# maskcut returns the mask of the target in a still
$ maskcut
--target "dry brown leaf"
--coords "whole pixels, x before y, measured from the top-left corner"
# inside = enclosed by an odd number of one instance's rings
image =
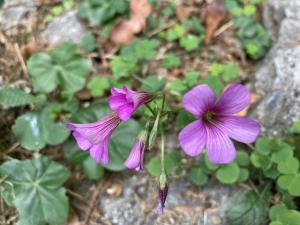
[[[26,44],[21,47],[21,53],[24,59],[26,59],[30,58],[31,55],[37,52],[42,50],[42,47],[35,42],[30,42]]]
[[[114,43],[119,44],[128,44],[132,42],[134,36],[134,32],[133,32],[131,27],[126,20],[121,22],[117,23],[113,29],[110,35],[110,38]]]
[[[224,5],[218,1],[214,1],[208,5],[204,8],[201,15],[201,19],[205,25],[206,26],[206,30],[205,43],[207,46],[211,42],[215,32],[228,18],[229,14],[225,11]]]
[[[132,14],[137,16],[141,18],[145,18],[148,17],[152,10],[152,6],[149,4],[147,0],[131,0],[131,10]]]
[[[111,37],[110,38],[114,43],[119,44],[129,44],[133,40],[134,34],[137,34],[145,30],[146,26],[146,19],[150,13],[151,13],[152,9],[151,5],[149,4],[147,0],[131,0],[131,16],[129,20],[122,21],[116,24],[111,33]]]
[[[191,6],[187,6],[177,5],[176,10],[176,15],[180,22],[181,20],[181,22],[187,19],[192,13],[197,11],[197,9],[196,8]]]

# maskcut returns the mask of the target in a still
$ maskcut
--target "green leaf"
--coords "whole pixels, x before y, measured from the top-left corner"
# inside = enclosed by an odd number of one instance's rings
[[[216,176],[217,174],[217,179],[221,182],[225,184],[230,184],[234,183],[238,180],[239,176],[239,171],[240,171],[238,166],[236,162],[229,164],[221,166],[220,170],[219,168],[218,170]]]
[[[257,139],[256,143],[256,147],[255,151],[262,155],[269,155],[271,153],[273,144],[274,144],[274,140],[270,138],[265,137],[261,137]]]
[[[85,173],[89,179],[93,180],[97,180],[101,179],[104,175],[104,168],[101,164],[97,164],[91,157],[87,157],[83,162],[82,165]]]
[[[78,11],[78,15],[80,18],[87,19],[92,26],[96,26],[104,23],[109,21],[117,16],[126,14],[129,10],[129,2],[125,0],[109,0],[111,1],[101,0],[96,1],[94,0],[88,0],[84,1],[81,1]]]
[[[287,144],[282,142],[280,145],[280,150],[277,151],[273,153],[272,154],[271,160],[276,163],[284,162],[285,161],[289,161],[293,156],[293,150],[291,146]]]
[[[278,171],[282,173],[283,174],[297,174],[297,173],[299,169],[299,160],[296,158],[291,158],[291,159],[284,161],[283,161],[278,164]]]
[[[114,56],[111,62],[111,67],[113,74],[116,79],[120,79],[122,77],[127,77],[134,74],[139,70],[139,66],[136,64],[138,63],[137,60],[131,60],[127,58],[120,56]]]
[[[146,76],[148,77],[142,80],[142,85],[141,90],[145,91],[146,92],[154,93],[162,90],[165,86],[167,82],[166,79],[162,78],[158,78],[157,76]]]
[[[67,11],[72,9],[74,5],[74,0],[63,0],[63,3],[62,1],[64,9]]]
[[[292,125],[291,130],[292,132],[296,133],[300,133],[300,119],[298,120]]]
[[[202,36],[200,37],[195,36],[195,35],[190,34],[181,38],[180,39],[180,46],[184,48],[187,52],[190,52],[198,48],[202,42],[203,41],[203,37]]]
[[[245,6],[243,10],[245,15],[248,16],[254,15],[256,12],[256,7],[253,5],[249,4]]]
[[[268,209],[268,201],[263,198],[253,191],[251,191],[241,195],[240,197],[233,202],[227,213],[228,223],[228,224],[233,225],[262,225],[264,222],[267,215]]]
[[[278,220],[277,219],[278,215],[282,212],[288,210],[288,208],[283,204],[277,204],[279,205],[275,205],[270,208],[269,212],[269,216],[272,221]]]
[[[260,168],[265,171],[266,170],[267,170],[272,167],[271,158],[270,160],[269,156],[261,155],[257,153],[252,153],[250,157],[251,161],[251,162],[255,167]]]
[[[248,153],[243,151],[239,151],[237,152],[236,163],[237,161],[238,165],[243,166],[248,166],[250,163],[250,158]]]
[[[240,168],[239,173],[238,182],[244,182],[248,180],[249,178],[249,174],[250,174],[248,169],[242,168]]]
[[[2,88],[4,89],[0,89],[0,104],[5,107],[13,107],[25,105],[30,104],[40,104],[45,102],[46,101],[46,97],[43,95],[37,96],[33,96],[29,94],[28,94],[24,91],[19,89],[7,88]]]
[[[281,212],[278,216],[278,221],[285,225],[299,225],[300,217],[300,212],[295,210],[289,210]]]
[[[59,5],[56,6],[55,6],[51,9],[51,13],[55,16],[56,16],[60,15],[63,11],[63,7]]]
[[[50,118],[50,113],[47,108],[42,111],[35,111],[29,112],[17,118],[12,128],[13,132],[21,146],[28,150],[32,150],[37,151],[41,149],[47,145],[47,144],[51,145],[55,145],[60,144],[66,140],[70,133],[68,129],[60,122],[56,123]]]
[[[173,53],[168,53],[170,54],[166,54],[163,60],[163,66],[167,69],[171,69],[179,67],[181,63],[181,59],[177,55]]]
[[[26,160],[22,161],[14,160],[7,161],[0,166],[0,176],[8,176],[5,181],[4,192],[9,192],[4,195],[5,196],[11,195],[13,199],[13,205],[17,208],[20,218],[19,224],[28,224],[33,225],[48,224],[52,225],[63,224],[66,222],[68,215],[68,207],[69,209],[68,201],[65,190],[62,186],[64,182],[68,179],[70,172],[60,164],[50,160],[46,157],[42,157],[34,160]],[[14,188],[6,188],[11,185]]]
[[[296,176],[294,175],[283,175],[278,178],[277,183],[279,186],[280,187],[285,190],[287,190]]]
[[[240,70],[238,66],[231,64],[225,64],[223,67],[222,77],[225,82],[227,82],[231,81],[235,79],[239,76]]]
[[[28,62],[28,68],[29,72],[32,77],[34,90],[37,92],[46,93],[53,91],[57,86],[61,87],[65,91],[72,93],[78,91],[84,87],[85,81],[86,76],[90,73],[91,69],[91,62],[80,54],[80,51],[77,45],[67,42],[59,46],[59,48],[53,50],[48,53],[37,53],[32,56],[31,57]]]
[[[207,84],[215,91],[217,95],[220,95],[221,94],[224,87],[224,86],[219,77],[215,76],[206,76],[203,80],[202,78],[202,83]]]
[[[298,174],[298,175],[294,177],[294,178],[290,184],[288,190],[289,194],[293,196],[300,196],[300,174]]]
[[[198,80],[200,73],[196,71],[189,71],[191,72],[187,72],[185,75],[185,80],[184,78],[186,85],[187,83],[187,86],[191,87],[195,86],[198,82]]]
[[[179,152],[177,151],[170,151],[172,152],[167,152],[165,155],[164,164],[165,162],[165,168],[167,175],[170,174],[177,169],[180,165],[181,156]],[[161,157],[159,156],[156,157],[151,159],[146,166],[147,171],[153,176],[159,176],[161,172]]]
[[[269,225],[283,225],[285,224],[281,224],[283,223],[276,221],[271,222]]]
[[[266,176],[268,178],[274,179],[274,180],[278,178],[280,174],[276,167],[274,166],[273,166],[268,169],[263,171],[264,176]]]
[[[176,120],[176,130],[177,130],[181,129],[194,120],[195,120],[195,117],[190,113],[189,113],[186,111],[182,109],[180,109],[177,115]]]
[[[91,96],[95,97],[99,97],[104,95],[105,91],[109,89],[111,86],[111,84],[109,78],[106,76],[101,77],[99,76],[93,76],[89,82],[88,81],[87,87],[89,90],[91,94]]]
[[[216,164],[214,164],[211,162],[209,160],[207,156],[208,155],[205,155],[204,160],[205,165],[207,168],[208,169],[212,171],[214,171],[220,168],[220,165]]]
[[[193,168],[190,172],[190,176],[189,176],[191,181],[192,181],[193,184],[200,186],[206,184],[208,180],[208,175],[206,173],[205,174],[201,168],[197,167],[198,168]]]
[[[183,80],[179,80],[179,79],[177,80],[173,80],[172,84],[171,82],[171,86],[170,88],[171,92],[175,93],[179,93],[179,94],[186,91],[188,88]]]
[[[86,52],[91,52],[95,50],[97,46],[95,37],[94,37],[92,33],[89,32],[87,33],[82,37],[81,41],[81,45]]]

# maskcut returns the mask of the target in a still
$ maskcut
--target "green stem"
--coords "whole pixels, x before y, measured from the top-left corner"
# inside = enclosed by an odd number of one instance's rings
[[[164,162],[165,150],[165,140],[164,131],[161,125],[161,172],[164,173],[165,173],[165,166]]]
[[[155,113],[151,107],[146,103],[145,105],[150,112],[151,112],[154,117],[155,115]]]

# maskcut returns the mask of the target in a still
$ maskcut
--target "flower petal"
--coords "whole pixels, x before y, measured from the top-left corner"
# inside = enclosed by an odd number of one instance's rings
[[[227,116],[220,116],[218,119],[218,127],[230,137],[237,141],[244,143],[250,143],[254,142],[257,137],[260,133],[260,128],[261,128],[260,124],[256,121],[248,118],[247,117]]]
[[[178,137],[181,147],[185,153],[193,157],[194,157],[200,154],[206,143],[206,131],[205,126],[202,120],[200,119],[191,123],[181,130]]]
[[[143,164],[142,162],[143,160],[144,147],[144,143],[140,142],[137,142],[132,149],[127,159],[124,164],[126,168],[140,170]]]
[[[118,95],[123,94],[121,95],[126,95],[126,89],[122,88],[124,89],[118,89],[120,88],[113,87],[111,90],[111,94],[114,95]]]
[[[83,137],[77,132],[73,132],[73,135],[77,143],[77,144],[81,150],[85,151],[89,149],[92,145],[88,140]]]
[[[109,97],[108,101],[109,105],[112,110],[116,110],[120,107],[125,104],[127,104],[127,100],[125,95],[116,95],[118,96],[113,96]]]
[[[247,89],[246,87],[240,84],[236,83],[234,83],[229,86],[222,94],[219,100],[214,108],[214,111],[220,114],[226,114],[228,115],[237,113],[241,111],[249,105],[251,100],[251,94]]]
[[[134,109],[131,105],[130,107],[130,104],[126,104],[119,108],[117,112],[119,117],[122,121],[126,121],[129,120],[132,115],[133,111],[134,113]]]
[[[204,84],[203,85],[199,85],[195,87],[184,95],[183,100],[183,105],[185,109],[195,115],[200,116],[202,115],[215,105],[216,99],[215,93],[214,92],[208,85]]]
[[[108,140],[110,139],[105,139],[104,141],[96,145],[93,145],[90,150],[90,155],[98,164],[101,160],[103,164],[107,164],[109,163],[108,148]]]
[[[206,126],[207,136],[207,151],[208,159],[212,162],[218,164],[226,164],[231,162],[235,159],[236,153],[235,147],[229,137],[217,127],[213,125],[209,126]]]

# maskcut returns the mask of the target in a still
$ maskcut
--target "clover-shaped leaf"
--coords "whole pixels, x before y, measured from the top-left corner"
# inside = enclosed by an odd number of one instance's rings
[[[43,52],[34,54],[28,61],[28,68],[29,72],[33,79],[33,85],[35,92],[48,93],[52,91],[59,86],[63,90],[72,93],[78,91],[84,87],[85,81],[86,76],[90,73],[91,69],[91,62],[87,59],[83,57],[80,53],[79,47],[75,44],[70,42],[65,42],[56,49],[53,50],[48,53]]]
[[[47,145],[47,144],[52,145],[56,145],[61,143],[66,140],[69,135],[69,130],[65,128],[64,124],[60,122],[56,123],[51,119],[49,109],[47,108],[41,111],[35,111],[29,112],[21,116],[16,120],[14,125],[12,128],[13,132],[17,139],[20,143],[25,149],[37,151],[41,149]]]
[[[42,157],[37,159],[20,161],[16,160],[11,160],[4,163],[0,166],[0,177],[5,176],[6,178],[4,182],[4,190],[1,194],[7,203],[16,207],[19,213],[20,219],[18,224],[42,225],[47,224],[53,225],[64,224],[68,216],[68,207],[69,209],[68,201],[65,190],[62,186],[64,182],[68,179],[70,172],[63,166],[55,162],[50,160],[46,157]]]

